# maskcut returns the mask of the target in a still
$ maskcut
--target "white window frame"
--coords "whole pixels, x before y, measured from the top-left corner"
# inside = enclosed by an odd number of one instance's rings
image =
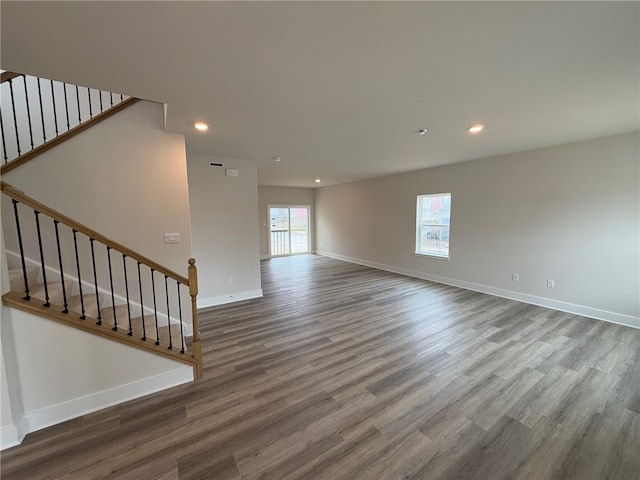
[[[416,204],[416,230],[415,255],[430,257],[437,259],[448,260],[450,259],[450,243],[452,199],[452,195],[449,191],[444,193],[417,195]],[[422,199],[426,197],[449,197],[449,224],[426,224],[422,223]],[[423,226],[432,226],[447,227],[449,230],[449,238],[447,238],[447,252],[445,253],[434,250],[422,250],[421,231]]]

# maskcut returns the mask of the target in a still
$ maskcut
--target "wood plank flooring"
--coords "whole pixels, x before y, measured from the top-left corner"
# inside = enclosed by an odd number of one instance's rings
[[[262,261],[264,298],[211,309],[200,315],[205,364],[204,376],[196,382],[101,411],[29,435],[21,446],[2,452],[2,479],[37,479],[274,480],[513,479],[630,480],[640,478],[640,332],[633,329],[316,256],[309,255]]]

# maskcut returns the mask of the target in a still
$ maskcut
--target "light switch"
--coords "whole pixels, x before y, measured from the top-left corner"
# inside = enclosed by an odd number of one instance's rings
[[[164,243],[167,244],[176,243],[180,243],[180,235],[177,231],[172,233],[165,233],[164,236]]]

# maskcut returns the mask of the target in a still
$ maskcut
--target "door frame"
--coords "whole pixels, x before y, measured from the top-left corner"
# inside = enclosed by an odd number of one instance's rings
[[[288,256],[296,255],[309,254],[313,253],[312,246],[313,225],[312,216],[313,214],[311,205],[307,204],[288,204],[279,203],[275,204],[267,204],[267,226],[266,224],[268,245],[269,258]],[[271,220],[270,209],[273,208],[306,208],[308,213],[308,251],[303,253],[292,253],[281,255],[272,255],[271,236]],[[290,237],[290,229],[289,231],[289,239]]]

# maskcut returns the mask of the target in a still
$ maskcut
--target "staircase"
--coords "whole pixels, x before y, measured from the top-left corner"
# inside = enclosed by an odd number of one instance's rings
[[[57,317],[64,315],[65,323],[77,327],[76,321],[82,321],[87,328],[83,329],[93,332],[106,330],[110,338],[116,339],[121,338],[122,342],[129,344],[133,338],[145,341],[158,342],[153,344],[167,348],[176,344],[183,355],[187,352],[191,343],[188,338],[184,338],[180,324],[175,322],[171,323],[164,321],[157,325],[155,315],[142,316],[139,307],[134,307],[135,316],[128,321],[132,307],[122,303],[115,306],[106,306],[104,293],[86,292],[82,295],[76,293],[67,298],[65,308],[65,294],[74,292],[74,282],[70,280],[50,282],[44,283],[38,266],[27,266],[26,271],[29,296],[28,304],[24,304],[25,300],[24,275],[21,267],[9,268],[10,292],[3,297],[5,303],[24,310],[28,308],[30,312],[39,312],[48,317],[53,314]],[[102,330],[97,330],[95,326],[102,327]],[[117,320],[120,319],[120,328]]]
[[[138,99],[99,90],[12,72],[2,72],[0,96],[5,109],[0,115],[0,130],[2,134],[2,155],[3,161],[0,174],[5,174],[78,134],[92,127],[139,101]]]
[[[202,361],[196,305],[197,291],[197,272],[194,259],[189,259],[188,276],[183,276],[53,209],[3,181],[2,190],[6,204],[3,213],[6,260],[9,270],[10,291],[1,296],[4,304],[93,334],[193,366],[195,379],[202,374]],[[136,103],[138,99],[103,91],[10,72],[2,72],[2,109],[0,116],[3,161],[0,171],[2,175],[24,165],[38,156]]]

